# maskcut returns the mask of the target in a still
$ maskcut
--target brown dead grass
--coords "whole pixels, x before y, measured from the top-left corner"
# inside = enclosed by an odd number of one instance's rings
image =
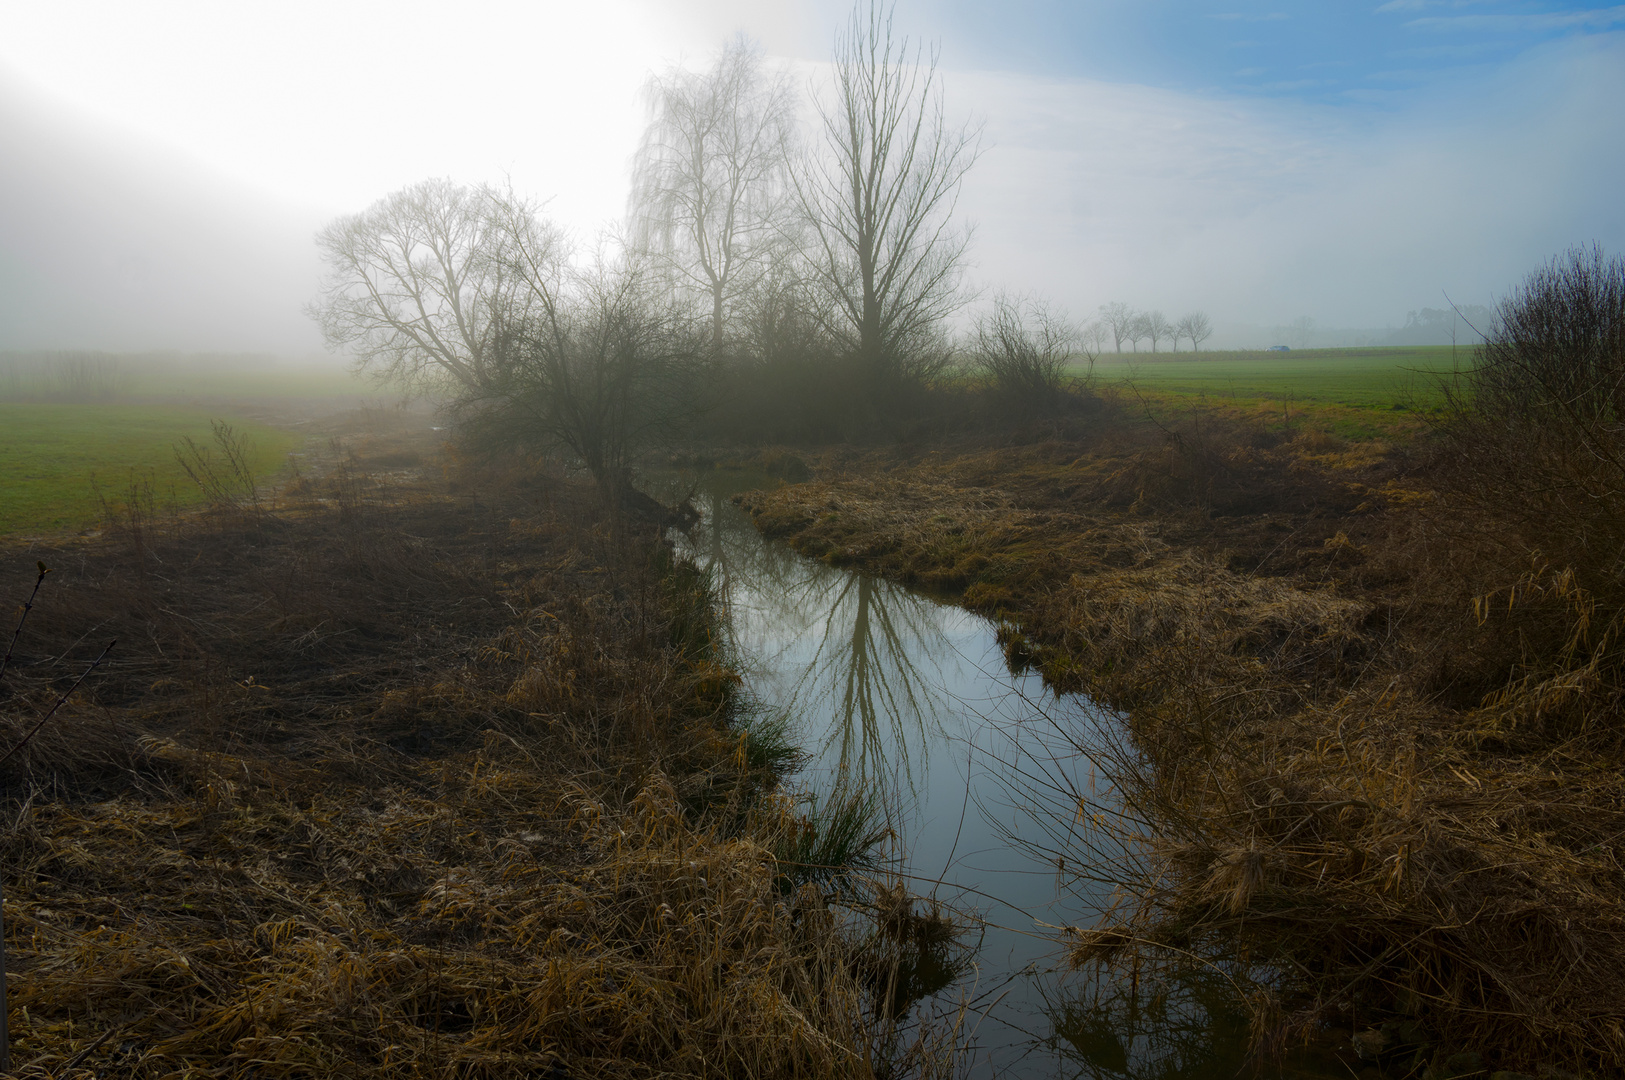
[[[730,724],[733,678],[706,642],[704,588],[653,554],[657,525],[602,511],[593,495],[553,476],[473,470],[418,439],[386,431],[332,444],[326,460],[261,510],[220,506],[203,518],[156,521],[133,505],[105,536],[0,551],[0,577],[23,589],[37,558],[53,567],[0,700],[0,742],[9,745],[86,658],[87,643],[118,637],[114,659],[5,771],[1,848],[16,1076],[295,1076],[623,1077],[869,1075],[874,1052],[850,945],[813,889],[786,896],[770,851],[777,833],[801,827]],[[367,460],[407,463],[383,484]]]
[[[1561,636],[1579,632],[1587,602],[1556,570],[1536,568],[1515,582],[1496,579],[1506,565],[1461,542],[1460,507],[1438,497],[1424,446],[1352,444],[1310,432],[1282,440],[1196,415],[1177,430],[1109,430],[1085,439],[1011,447],[825,455],[815,482],[743,498],[760,526],[808,553],[944,588],[1000,622],[1011,663],[1038,665],[1053,682],[1125,709],[1134,740],[1114,768],[1147,832],[1123,825],[1146,856],[1108,921],[1077,937],[1076,959],[1132,967],[1187,963],[1193,954],[1237,959],[1261,1044],[1280,1046],[1335,1024],[1354,1030],[1401,1023],[1405,1037],[1383,1035],[1380,1065],[1393,1074],[1451,1075],[1472,1051],[1475,1070],[1561,1068],[1616,1075],[1625,1061],[1625,871],[1625,773],[1610,687],[1578,664],[1507,681],[1526,648],[1509,639],[1480,596],[1552,609],[1540,625]]]

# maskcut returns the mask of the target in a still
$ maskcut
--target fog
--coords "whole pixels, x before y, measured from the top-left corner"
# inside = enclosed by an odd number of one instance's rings
[[[588,242],[614,223],[625,205],[645,78],[672,63],[698,64],[731,31],[752,33],[801,80],[817,81],[844,4],[785,4],[767,11],[728,2],[649,5],[627,2],[580,11],[560,5],[479,4],[451,23],[436,8],[363,3],[222,10],[207,6],[4,7],[10,30],[0,53],[0,349],[76,348],[317,353],[322,340],[302,311],[321,274],[311,235],[325,221],[429,175],[501,183],[548,201],[547,212]],[[1028,52],[920,3],[899,9],[901,29],[940,43],[949,112],[982,125],[984,150],[958,206],[976,230],[971,277],[977,286],[1038,292],[1080,316],[1113,299],[1170,313],[1206,309],[1220,331],[1210,345],[1263,344],[1270,328],[1307,315],[1323,327],[1398,327],[1413,308],[1490,303],[1539,262],[1577,242],[1625,248],[1625,213],[1613,187],[1625,161],[1625,42],[1607,8],[1493,56],[1388,90],[1384,71],[1367,73],[1372,89],[1332,96],[1312,86],[1173,79],[1151,45],[1125,37],[1113,53],[1110,25],[1090,28],[1089,53]],[[1224,13],[1193,30],[1215,35],[1242,17]],[[1423,18],[1406,33],[1436,33]]]

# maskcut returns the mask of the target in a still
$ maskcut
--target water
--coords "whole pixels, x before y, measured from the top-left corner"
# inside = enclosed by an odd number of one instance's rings
[[[897,835],[898,868],[913,890],[972,916],[956,979],[916,1002],[913,1023],[963,1016],[968,1075],[1007,1077],[1235,1076],[1245,1050],[1245,1024],[1223,1007],[1222,976],[1201,968],[1156,992],[1066,970],[1058,927],[1093,925],[1110,902],[1120,863],[1132,857],[1099,823],[1120,809],[1098,760],[1126,746],[1116,718],[1080,696],[1055,696],[1032,674],[1010,674],[990,621],[898,584],[799,556],[782,543],[764,540],[729,496],[777,482],[761,474],[716,470],[696,475],[650,473],[643,484],[671,502],[693,490],[703,521],[687,536],[673,536],[686,554],[711,570],[728,606],[732,640],[749,695],[766,711],[787,718],[792,738],[811,756],[795,782],[816,799],[844,784],[880,797]]]

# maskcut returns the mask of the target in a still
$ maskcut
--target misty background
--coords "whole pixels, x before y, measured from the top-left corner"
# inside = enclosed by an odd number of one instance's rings
[[[1305,344],[1439,343],[1448,306],[1488,305],[1549,257],[1579,242],[1625,248],[1625,213],[1616,191],[1625,151],[1625,6],[1450,0],[1321,5],[1032,1],[1010,4],[901,2],[898,30],[938,44],[949,113],[981,122],[985,152],[966,180],[959,212],[976,227],[971,282],[1042,294],[1082,319],[1105,303],[1211,313],[1217,331],[1205,348],[1272,345],[1296,324]],[[557,3],[388,4],[6,3],[0,13],[0,349],[172,350],[320,355],[321,335],[303,311],[322,273],[312,236],[322,224],[429,176],[503,184],[546,201],[546,213],[587,244],[624,215],[647,78],[677,63],[700,68],[734,30],[750,34],[803,85],[819,76],[848,4],[614,0],[585,9]]]

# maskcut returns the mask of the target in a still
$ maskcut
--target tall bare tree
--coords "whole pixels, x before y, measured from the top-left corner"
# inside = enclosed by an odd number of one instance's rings
[[[788,152],[793,128],[794,98],[785,77],[764,71],[760,50],[742,35],[727,41],[712,67],[702,74],[676,70],[650,80],[646,88],[651,117],[635,159],[630,210],[634,238],[682,288],[700,293],[708,301],[713,346],[724,342],[729,305],[764,275],[789,208]]]
[[[1211,335],[1212,331],[1210,319],[1205,313],[1198,311],[1183,316],[1175,327],[1176,349],[1178,337],[1185,337],[1191,339],[1193,351],[1198,351],[1201,342]]]
[[[396,192],[363,213],[335,220],[316,238],[330,269],[321,300],[310,307],[332,346],[354,349],[359,366],[384,379],[446,390],[467,434],[489,446],[562,452],[588,467],[609,497],[625,493],[627,456],[689,418],[699,409],[705,372],[691,322],[651,285],[649,269],[636,253],[618,252],[583,270],[572,265],[562,233],[538,216],[534,203],[509,193],[434,180]]]
[[[338,218],[319,232],[316,241],[328,269],[319,300],[306,309],[319,324],[329,347],[350,349],[359,367],[384,379],[411,385],[449,386],[459,392],[477,391],[488,382],[503,324],[528,307],[562,271],[566,249],[560,232],[538,219],[531,204],[485,187],[471,188],[433,178],[391,194],[361,213]]]
[[[1134,314],[1123,331],[1123,338],[1130,341],[1134,351],[1138,353],[1138,341],[1146,338],[1150,335],[1149,314],[1141,312]]]
[[[1123,340],[1131,340],[1129,334],[1139,316],[1138,312],[1124,302],[1113,302],[1100,307],[1100,319],[1109,329],[1113,339],[1115,351],[1120,353]]]
[[[833,93],[819,103],[822,143],[797,173],[796,188],[808,225],[806,252],[815,278],[831,298],[832,334],[860,361],[878,393],[910,375],[945,318],[965,302],[959,285],[970,233],[952,221],[962,181],[979,154],[979,132],[971,126],[950,127],[945,115],[935,53],[894,34],[891,6],[872,0],[860,0],[835,47]]]
[[[1171,337],[1174,331],[1174,326],[1159,309],[1145,312],[1143,319],[1144,335],[1150,339],[1153,353],[1158,352],[1158,345],[1161,340]],[[1177,337],[1175,343],[1177,349]]]

